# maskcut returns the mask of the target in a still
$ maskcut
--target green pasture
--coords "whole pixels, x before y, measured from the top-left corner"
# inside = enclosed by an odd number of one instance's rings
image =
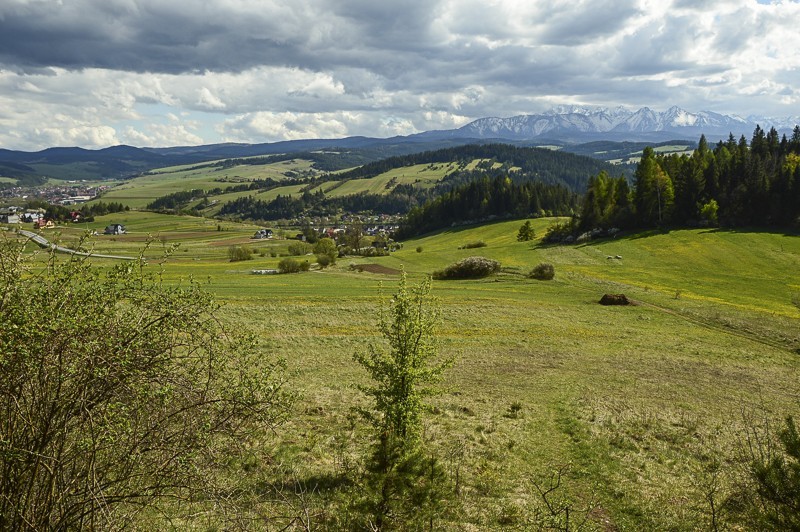
[[[120,202],[133,208],[143,208],[156,198],[175,192],[196,189],[222,188],[241,183],[247,183],[256,179],[268,179],[281,180],[287,178],[286,173],[311,170],[311,161],[297,159],[264,165],[241,165],[228,168],[205,166],[207,165],[196,166],[174,167],[172,171],[160,170],[133,179],[111,189],[102,196],[101,201],[111,201]],[[225,195],[213,198],[225,198]]]
[[[224,161],[224,159],[218,160],[196,163],[192,163],[188,164],[171,166],[151,170],[147,173],[158,174],[168,174],[189,171],[193,169],[212,168],[214,164]]]
[[[733,487],[737,448],[750,415],[774,421],[798,409],[800,374],[800,312],[791,301],[800,288],[800,237],[755,231],[689,230],[632,235],[571,246],[548,246],[515,240],[521,220],[450,229],[405,242],[402,250],[382,258],[344,257],[329,269],[290,275],[253,275],[252,270],[276,267],[287,240],[250,241],[254,227],[202,219],[131,212],[107,216],[90,227],[124,222],[131,234],[92,239],[98,252],[134,253],[148,233],[158,238],[146,255],[169,284],[198,278],[225,304],[221,316],[259,337],[265,356],[284,356],[293,372],[292,386],[302,394],[291,421],[277,432],[273,460],[236,472],[242,482],[258,486],[291,465],[295,480],[308,489],[308,504],[319,509],[336,502],[336,488],[318,480],[337,478],[345,461],[364,455],[367,438],[363,423],[351,424],[353,406],[366,404],[357,386],[366,382],[366,373],[351,358],[381,340],[376,328],[380,306],[394,290],[399,275],[358,272],[350,264],[378,264],[407,272],[412,282],[465,256],[480,255],[500,260],[504,270],[492,278],[467,281],[434,281],[433,290],[443,314],[439,332],[441,354],[455,360],[426,420],[426,447],[444,457],[450,473],[459,468],[462,510],[457,521],[444,524],[448,530],[526,529],[541,500],[536,489],[556,467],[569,466],[560,493],[574,501],[575,519],[590,500],[589,530],[693,530],[709,528],[710,462],[718,459],[725,465],[716,494],[721,497]],[[624,293],[640,304],[626,307],[603,307],[596,302],[606,293]],[[554,281],[529,280],[524,275],[539,262],[555,264]],[[228,262],[226,249],[233,244],[257,250],[252,261]],[[166,264],[156,260],[161,242],[180,244]],[[266,498],[254,503],[264,515],[281,510]],[[531,221],[539,238],[553,220],[535,219]],[[64,238],[74,238],[79,228],[64,228]],[[458,249],[480,240],[487,245],[476,249]]]
[[[405,184],[423,188],[432,187],[450,173],[456,169],[456,165],[452,163],[442,163],[438,164],[420,164],[394,169],[369,179],[352,179],[335,188],[327,194],[332,197],[345,196],[365,192],[371,194],[388,194],[396,185]]]
[[[687,144],[678,144],[676,145],[668,145],[658,146],[653,148],[654,152],[659,153],[682,153],[688,150],[691,152],[691,146]]]
[[[295,173],[314,172],[311,161],[298,159],[263,165],[241,165],[229,168],[213,167],[209,164],[176,166],[153,171],[118,185],[104,193],[97,201],[120,202],[134,209],[142,209],[156,198],[175,192],[196,189],[224,188],[239,183],[245,183],[257,179],[283,180]],[[359,193],[388,194],[396,185],[407,184],[422,188],[433,187],[447,175],[458,169],[455,163],[432,163],[415,165],[394,169],[369,179],[353,179],[345,182],[329,181],[320,184],[311,191],[322,190],[332,198]],[[253,194],[259,199],[270,201],[278,195],[298,194],[303,185],[294,185],[261,192],[248,191],[224,194],[210,197],[216,203],[203,214],[214,216],[224,203]],[[475,160],[470,163],[471,169],[481,161]]]
[[[225,203],[243,197],[251,196],[258,200],[266,202],[272,201],[279,195],[285,196],[301,194],[306,185],[292,185],[259,191],[246,191],[219,195],[210,197],[211,201],[215,202],[212,206],[203,211],[203,215],[212,216],[216,215]]]

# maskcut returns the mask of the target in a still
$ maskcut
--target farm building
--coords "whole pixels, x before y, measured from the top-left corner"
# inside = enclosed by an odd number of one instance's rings
[[[121,224],[111,224],[104,229],[104,234],[109,235],[118,235],[127,233],[125,226]]]
[[[251,238],[256,239],[269,239],[273,237],[273,231],[270,229],[261,229],[257,231],[256,232]]]
[[[34,229],[40,230],[41,229],[50,229],[55,228],[55,223],[51,220],[47,220],[43,218],[40,218],[34,222]]]

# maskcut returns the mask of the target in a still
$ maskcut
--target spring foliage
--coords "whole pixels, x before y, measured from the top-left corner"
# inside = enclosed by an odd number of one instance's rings
[[[438,359],[435,328],[439,318],[439,311],[430,295],[431,284],[428,278],[414,288],[408,288],[404,272],[398,290],[381,316],[379,328],[389,348],[373,346],[365,353],[357,353],[354,358],[368,371],[373,384],[361,388],[373,401],[372,407],[359,409],[374,429],[375,437],[374,451],[367,463],[364,484],[366,496],[361,505],[367,515],[365,527],[373,530],[419,529],[423,523],[432,527],[433,520],[441,515],[445,496],[443,471],[436,458],[426,455],[421,445],[422,421],[426,398],[436,393],[436,385],[451,361]]]
[[[102,270],[83,258],[59,259],[51,252],[42,259],[25,252],[22,242],[0,238],[0,512],[0,530],[25,530],[121,528],[146,507],[157,511],[163,501],[176,497],[195,497],[217,507],[227,487],[216,485],[218,468],[247,445],[262,441],[266,432],[284,419],[292,397],[284,391],[284,365],[257,352],[253,339],[233,332],[215,318],[218,305],[194,281],[183,287],[167,287],[142,263],[127,262]]]
[[[641,228],[661,226],[696,226],[700,225],[800,227],[800,126],[795,127],[790,140],[784,135],[781,139],[774,127],[767,132],[757,126],[749,145],[743,135],[738,141],[732,136],[710,148],[704,136],[700,138],[697,149],[690,155],[683,154],[657,155],[652,148],[645,148],[636,172],[632,192],[624,177],[610,178],[604,171],[590,179],[581,214],[581,229],[608,228]]]
[[[392,434],[410,446],[419,439],[424,397],[432,395],[436,391],[433,387],[440,379],[449,362],[436,362],[437,349],[434,329],[439,319],[439,311],[432,303],[430,279],[426,279],[419,286],[408,288],[405,274],[403,274],[397,292],[392,298],[387,309],[382,310],[379,329],[388,344],[388,351],[372,345],[367,353],[356,353],[355,358],[368,372],[374,384],[361,389],[374,400],[374,409],[361,411],[378,432]]]

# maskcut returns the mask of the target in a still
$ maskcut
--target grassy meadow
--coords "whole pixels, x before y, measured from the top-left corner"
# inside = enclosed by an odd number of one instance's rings
[[[389,193],[396,185],[405,184],[423,188],[431,187],[457,168],[456,164],[452,163],[442,164],[419,164],[393,169],[369,179],[354,179],[346,181],[331,191],[328,195],[332,197],[338,197],[365,192],[371,194],[380,194]]]
[[[123,222],[129,235],[93,237],[95,252],[136,255],[150,234],[155,244],[145,252],[155,270],[162,244],[180,244],[168,261],[159,266],[168,282],[200,278],[224,305],[221,317],[258,336],[266,356],[285,357],[293,374],[291,385],[301,394],[291,421],[277,431],[271,457],[246,466],[232,462],[241,483],[256,487],[289,470],[313,515],[320,519],[341,506],[344,472],[366,452],[367,430],[350,409],[367,403],[357,386],[366,382],[366,373],[352,358],[382,340],[377,331],[379,310],[396,286],[400,275],[359,272],[351,264],[379,264],[391,271],[405,270],[413,283],[461,258],[477,254],[500,261],[504,269],[494,277],[469,281],[433,281],[433,291],[443,313],[438,337],[442,356],[454,361],[426,419],[425,446],[438,454],[459,486],[460,511],[440,526],[448,529],[479,530],[533,527],[544,506],[536,486],[545,487],[554,469],[564,470],[561,487],[553,493],[591,530],[697,530],[711,527],[709,493],[718,505],[735,487],[738,453],[750,418],[775,421],[798,410],[800,374],[800,312],[791,299],[800,289],[800,237],[755,231],[693,230],[639,234],[572,246],[544,246],[538,241],[516,242],[520,220],[453,229],[411,240],[389,258],[342,258],[331,268],[290,275],[251,275],[253,269],[275,268],[289,240],[251,241],[255,226],[130,211],[100,218],[94,224],[60,231],[62,241],[74,240],[82,230]],[[603,307],[597,303],[603,293],[624,293],[639,303],[633,307]],[[540,262],[553,263],[557,275],[553,281],[534,281],[524,275]],[[269,516],[285,509],[285,502],[255,496],[254,512]],[[231,244],[254,248],[253,261],[229,262],[226,251]],[[531,221],[539,237],[553,220],[537,219]],[[717,519],[735,528],[733,517],[718,507]],[[458,249],[479,240],[487,245],[477,249]]]
[[[242,165],[230,167],[217,167],[206,164],[164,168],[127,181],[104,193],[101,201],[110,202],[120,202],[132,208],[142,208],[157,198],[178,191],[186,191],[194,189],[203,189],[224,188],[231,185],[250,182],[256,179],[268,179],[281,180],[287,178],[287,173],[301,172],[311,170],[311,161],[297,159],[262,165]],[[224,200],[235,199],[235,196]]]
[[[260,165],[241,165],[227,168],[211,166],[211,163],[170,167],[153,171],[120,184],[104,193],[101,202],[119,202],[133,209],[141,209],[157,198],[178,191],[221,188],[258,179],[271,179],[279,181],[301,173],[319,173],[312,168],[312,161],[299,159]],[[372,194],[387,194],[398,184],[408,184],[424,188],[433,186],[458,167],[456,163],[422,164],[393,169],[369,179],[353,179],[345,181],[326,181],[311,189],[311,193],[321,190],[331,197],[337,197],[365,192]],[[300,193],[306,185],[289,185],[263,191],[247,191],[217,195],[209,198],[215,203],[202,213],[207,216],[214,216],[224,203],[246,196],[251,196],[264,201],[270,201],[278,195],[291,195]],[[475,160],[468,167],[473,168],[481,161]]]

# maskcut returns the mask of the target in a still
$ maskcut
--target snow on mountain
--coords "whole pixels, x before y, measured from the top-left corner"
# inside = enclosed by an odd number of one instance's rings
[[[777,119],[751,116],[746,119],[708,111],[690,112],[674,105],[662,113],[646,107],[633,111],[622,107],[610,109],[600,107],[594,108],[579,106],[557,106],[544,113],[533,115],[521,115],[508,118],[484,118],[476,120],[458,129],[441,133],[451,137],[526,140],[540,137],[580,141],[601,138],[621,140],[640,140],[645,137],[684,138],[695,140],[702,133],[710,139],[727,138],[729,134],[751,136],[756,124],[767,130],[772,127],[790,135],[795,125],[800,123],[799,117]]]

